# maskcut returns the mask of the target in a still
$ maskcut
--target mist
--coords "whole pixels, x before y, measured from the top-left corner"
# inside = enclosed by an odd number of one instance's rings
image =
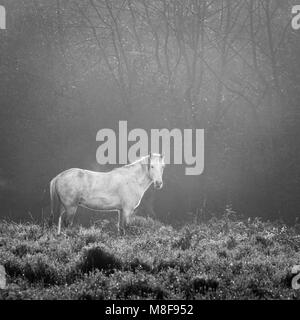
[[[249,1],[234,0],[214,1],[137,0],[127,1],[81,1],[11,0],[2,2],[6,9],[6,30],[0,30],[0,144],[1,148],[0,167],[0,185],[1,217],[15,220],[40,219],[49,213],[49,181],[61,171],[74,167],[98,171],[108,171],[119,165],[99,165],[96,154],[101,142],[96,140],[97,131],[106,128],[118,132],[119,121],[127,121],[128,131],[137,128],[145,130],[150,137],[152,129],[204,129],[204,171],[198,175],[186,175],[185,164],[174,164],[174,155],[164,173],[164,188],[158,191],[150,189],[144,199],[138,214],[154,214],[159,219],[170,223],[185,222],[200,214],[203,219],[224,214],[226,208],[247,217],[257,217],[294,223],[299,216],[300,204],[299,192],[300,170],[299,144],[300,62],[300,33],[290,26],[292,1]],[[81,215],[97,216],[82,209]]]

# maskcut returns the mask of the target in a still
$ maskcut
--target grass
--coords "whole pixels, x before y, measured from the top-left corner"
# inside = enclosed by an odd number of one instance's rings
[[[300,292],[291,288],[291,268],[300,263],[300,235],[296,228],[288,227],[281,223],[264,222],[259,219],[249,220],[239,219],[234,215],[226,215],[220,219],[215,218],[205,223],[190,223],[180,228],[174,228],[151,219],[136,217],[130,226],[126,236],[120,236],[107,224],[85,228],[78,226],[71,230],[66,229],[62,236],[56,236],[56,228],[30,223],[20,224],[4,221],[0,222],[0,262],[5,268],[7,275],[7,288],[0,291],[0,299],[300,299]]]

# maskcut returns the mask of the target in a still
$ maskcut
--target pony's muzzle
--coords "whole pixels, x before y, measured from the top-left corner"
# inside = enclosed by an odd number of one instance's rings
[[[155,181],[154,183],[154,187],[157,189],[161,189],[163,185],[163,182],[161,181]]]

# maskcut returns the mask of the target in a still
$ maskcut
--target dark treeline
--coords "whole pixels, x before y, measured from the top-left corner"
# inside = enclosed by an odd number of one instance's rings
[[[245,215],[284,220],[293,223],[300,209],[299,184],[299,168],[300,32],[291,29],[291,7],[294,1],[265,0],[54,0],[1,1],[7,12],[7,30],[0,30],[0,105],[1,127],[0,187],[1,215],[14,217],[27,216],[28,211],[38,217],[44,204],[44,190],[53,176],[69,167],[80,167],[93,170],[108,170],[114,166],[99,166],[96,161],[96,132],[103,127],[117,129],[119,120],[128,120],[128,128],[182,128],[205,128],[205,170],[201,176],[184,176],[184,166],[170,165],[165,172],[165,187],[154,195],[153,209],[159,217],[186,220],[189,212],[200,212],[207,216],[224,212],[226,206]]]

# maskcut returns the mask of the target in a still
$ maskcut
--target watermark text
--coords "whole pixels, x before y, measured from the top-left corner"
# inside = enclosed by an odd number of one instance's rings
[[[5,30],[6,28],[6,10],[4,6],[0,5],[0,28],[1,30]]]
[[[295,30],[299,30],[300,28],[300,5],[296,5],[292,7],[292,13],[293,17],[291,23],[293,29]]]
[[[182,130],[175,128],[171,130],[167,129],[151,129],[150,138],[150,142],[147,131],[143,129],[138,128],[128,131],[127,125],[127,121],[119,121],[118,136],[118,140],[114,130],[106,128],[98,131],[96,136],[96,140],[102,143],[98,148],[96,154],[96,159],[99,164],[125,164],[133,162],[140,157],[145,156],[150,153],[160,153],[164,155],[165,163],[170,164],[172,154],[174,164],[186,164],[185,175],[200,175],[204,169],[204,129],[186,129]],[[173,146],[171,148],[171,141]]]

